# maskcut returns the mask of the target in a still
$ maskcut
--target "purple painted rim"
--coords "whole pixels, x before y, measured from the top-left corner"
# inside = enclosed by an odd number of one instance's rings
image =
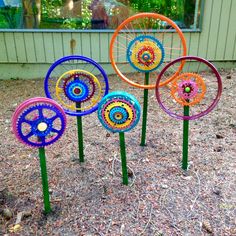
[[[165,66],[159,75],[157,79],[155,91],[156,91],[156,97],[159,104],[164,111],[171,116],[178,119],[185,120],[194,120],[199,118],[207,114],[212,111],[219,101],[220,97],[222,93],[222,82],[221,77],[215,66],[211,63],[205,59],[200,57],[194,56],[182,56],[184,57],[180,57],[174,60]],[[191,116],[178,115],[174,113],[168,109],[164,106],[161,100],[159,91],[160,87],[159,85],[162,77],[163,75],[167,70],[170,67],[174,64],[183,60],[193,60],[204,63],[205,64],[211,68],[217,79],[218,85],[218,89],[216,98],[215,98],[211,104],[205,111],[201,112],[198,114]]]

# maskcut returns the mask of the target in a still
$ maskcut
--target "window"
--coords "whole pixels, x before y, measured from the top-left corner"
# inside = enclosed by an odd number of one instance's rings
[[[165,15],[175,21],[178,26],[183,29],[191,29],[195,30],[200,28],[200,18],[203,0],[116,0],[35,0],[0,0],[0,29],[52,29],[61,30],[66,29],[73,30],[75,29],[79,30],[90,29],[102,30],[106,29],[111,30],[116,28],[119,24],[130,16],[140,12],[153,12]],[[167,29],[168,25],[164,25],[161,27]]]

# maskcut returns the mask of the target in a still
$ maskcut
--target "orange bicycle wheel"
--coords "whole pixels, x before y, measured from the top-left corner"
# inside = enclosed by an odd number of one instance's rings
[[[187,52],[186,41],[182,32],[178,26],[170,19],[162,15],[154,13],[140,13],[130,17],[120,24],[112,36],[110,46],[110,57],[111,63],[115,71],[121,79],[133,86],[146,89],[154,89],[156,84],[156,80],[161,70],[171,61],[181,56],[186,56]],[[170,82],[178,73],[183,68],[184,60],[179,67],[173,68],[177,72],[171,77],[167,77],[159,86],[163,86]],[[148,85],[143,84],[143,73],[149,73],[150,81]],[[130,72],[135,72],[131,76]]]

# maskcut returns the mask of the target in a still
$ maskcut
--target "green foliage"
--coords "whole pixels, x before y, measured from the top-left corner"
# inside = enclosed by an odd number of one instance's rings
[[[43,0],[41,1],[42,7],[42,16],[46,18],[54,18],[58,16],[59,16],[59,12],[58,9],[63,6],[63,1],[61,0]]]
[[[64,7],[65,0],[42,0],[42,22],[40,26],[40,29],[51,24],[49,23],[53,23],[53,28],[72,29],[83,29],[90,28],[91,26],[91,18],[92,14],[90,9],[89,11],[89,6],[91,5],[92,1],[93,0],[83,0],[81,4],[82,6],[81,8],[82,14],[81,18],[77,17],[77,18],[72,17],[70,18],[62,18],[60,15],[60,8]]]
[[[78,19],[73,18],[69,18],[64,20],[62,25],[61,26],[62,29],[75,29],[82,28],[82,21]]]
[[[92,12],[89,8],[90,4],[91,6],[92,0],[84,0],[82,4],[82,29],[86,29],[91,28],[91,24]]]
[[[0,8],[0,28],[12,28],[10,29],[18,28],[19,18],[19,17],[21,14],[22,8],[18,7],[4,6],[6,7]]]
[[[152,12],[164,15],[172,19],[173,20],[175,20],[183,22],[189,27],[193,22],[195,7],[195,1],[197,0],[130,0],[130,5],[135,11],[136,12]]]

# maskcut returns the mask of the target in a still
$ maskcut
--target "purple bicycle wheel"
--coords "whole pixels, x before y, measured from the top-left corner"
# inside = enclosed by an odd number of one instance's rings
[[[206,115],[214,109],[218,102],[222,93],[222,83],[220,75],[214,65],[208,61],[202,58],[194,56],[184,56],[176,59],[165,66],[159,75],[156,84],[156,97],[159,104],[164,111],[171,116],[178,119],[185,120],[194,120]],[[181,63],[182,65],[184,61],[184,66],[182,69],[168,85],[161,87],[160,86],[161,83],[176,73],[176,69]],[[190,106],[190,112],[188,117],[183,114],[183,106]]]

